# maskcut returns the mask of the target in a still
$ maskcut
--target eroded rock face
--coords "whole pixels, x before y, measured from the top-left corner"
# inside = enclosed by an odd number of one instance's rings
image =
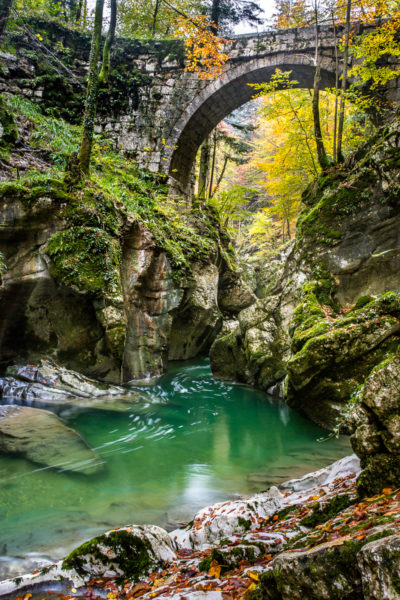
[[[373,600],[377,599],[388,600],[397,600],[400,596],[400,535],[398,534],[374,541],[369,543],[364,546],[357,556],[357,564],[361,574],[362,586],[365,600]]]
[[[91,474],[101,471],[104,463],[79,434],[64,425],[60,419],[49,411],[35,408],[4,405],[0,407],[0,451],[25,457],[35,463],[68,471],[73,471],[87,474]]]
[[[172,320],[171,311],[178,306],[182,295],[181,290],[174,285],[171,269],[165,253],[156,246],[149,233],[140,225],[134,225],[131,230],[126,236],[124,242],[121,275],[127,324],[123,363],[123,381],[159,376],[165,371],[168,357],[168,345]]]
[[[220,327],[222,318],[218,302],[219,268],[214,264],[208,264],[196,263],[192,270],[193,282],[185,291],[179,307],[174,311],[169,348],[169,359],[174,360],[185,360],[206,352],[214,339]]]
[[[35,190],[34,199],[22,198],[7,192],[1,199],[0,214],[0,248],[5,258],[7,269],[3,276],[3,284],[0,288],[0,304],[2,308],[0,319],[0,361],[5,364],[22,357],[28,360],[40,354],[49,354],[67,366],[93,376],[119,382],[120,376],[118,364],[108,346],[105,330],[99,319],[91,296],[71,287],[57,283],[51,274],[51,262],[46,253],[46,244],[51,235],[61,230],[66,225],[58,217],[63,200],[60,190],[49,186],[48,190]],[[102,309],[108,304],[104,299]]]

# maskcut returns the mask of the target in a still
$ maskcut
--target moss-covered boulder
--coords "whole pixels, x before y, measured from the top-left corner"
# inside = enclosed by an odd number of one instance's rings
[[[83,579],[91,579],[96,576],[108,578],[115,577],[135,582],[146,575],[151,571],[162,567],[167,561],[171,561],[176,558],[168,533],[159,527],[152,525],[139,526],[132,525],[107,532],[83,544],[71,552],[62,562],[63,571],[74,571]]]
[[[351,438],[353,448],[362,459],[362,465],[364,469],[359,478],[357,486],[360,497],[380,492],[383,488],[392,487],[398,487],[400,479],[400,355],[396,353],[374,368],[357,397],[357,404],[364,414],[366,421],[357,426]]]
[[[331,428],[335,426],[335,421],[339,419],[344,405],[363,383],[370,370],[383,359],[391,349],[396,348],[400,341],[400,296],[393,292],[381,295],[359,308],[355,308],[344,314],[334,312],[332,308],[319,302],[315,293],[315,284],[308,283],[305,287],[304,297],[294,314],[291,346],[293,354],[287,364],[286,398],[291,405],[310,415],[322,425]]]
[[[250,595],[251,600],[374,600],[382,599],[397,600],[399,591],[398,582],[399,573],[400,535],[389,535],[390,529],[388,531],[382,530],[370,542],[366,536],[359,540],[345,538],[319,545],[314,549],[280,554],[271,564],[272,568],[261,576],[258,589]]]

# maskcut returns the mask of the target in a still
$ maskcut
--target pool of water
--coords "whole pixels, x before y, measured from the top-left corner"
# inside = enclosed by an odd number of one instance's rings
[[[168,374],[153,385],[141,389],[144,400],[133,404],[124,412],[88,411],[69,420],[68,424],[83,435],[105,461],[104,473],[89,476],[39,468],[24,459],[0,455],[0,558],[0,573],[6,557],[23,557],[30,553],[60,557],[76,544],[114,526],[131,523],[153,523],[172,528],[176,521],[189,520],[197,510],[206,505],[242,494],[249,494],[323,466],[350,453],[348,440],[344,438],[320,443],[316,440],[326,433],[281,403],[252,388],[220,382],[212,379],[208,361],[204,359],[196,362],[173,365]]]

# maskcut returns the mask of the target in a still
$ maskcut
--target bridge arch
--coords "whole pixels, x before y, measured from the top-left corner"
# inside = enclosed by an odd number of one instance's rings
[[[173,128],[167,143],[171,150],[169,161],[169,172],[175,188],[184,193],[189,193],[191,183],[193,166],[197,152],[201,144],[216,126],[234,110],[251,100],[254,95],[254,89],[248,84],[268,82],[278,67],[283,71],[292,71],[292,78],[299,83],[295,87],[312,89],[315,69],[313,59],[309,54],[291,53],[275,53],[248,62],[231,66],[222,76],[208,84],[197,96],[186,109]],[[335,83],[335,62],[330,56],[321,56],[321,88],[333,88]]]

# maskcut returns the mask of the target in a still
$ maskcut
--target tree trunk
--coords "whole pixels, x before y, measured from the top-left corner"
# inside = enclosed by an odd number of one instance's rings
[[[224,159],[224,161],[222,169],[217,181],[215,188],[212,195],[215,195],[218,190],[222,180],[225,173],[226,168],[229,158],[229,157],[227,154]]]
[[[82,172],[87,174],[89,170],[93,138],[99,80],[98,63],[100,47],[102,27],[104,0],[96,0],[95,16],[94,27],[92,37],[90,54],[89,75],[87,87],[81,143],[79,158],[80,167]]]
[[[320,81],[319,47],[318,13],[318,9],[316,0],[315,1],[315,68],[313,92],[312,108],[314,127],[314,133],[316,144],[318,161],[322,170],[324,170],[329,166],[329,162],[326,153],[323,141],[320,118],[319,105]]]
[[[222,0],[213,0],[212,4],[211,15],[211,21],[218,27],[211,27],[211,29],[212,33],[217,34],[220,17],[220,1]]]
[[[214,177],[215,167],[216,158],[217,142],[216,130],[214,130],[213,141],[213,152],[211,166],[210,179],[208,197],[211,198],[212,196],[213,181]]]
[[[157,17],[158,13],[160,4],[160,0],[156,0],[155,7],[153,15],[152,30],[152,34],[154,37],[156,30]]]
[[[337,35],[336,24],[334,18],[334,14],[332,10],[332,21],[334,33],[335,41],[335,97],[334,120],[333,143],[333,158],[336,163],[337,159],[337,137],[338,115],[338,100],[339,78],[339,63],[338,50]]]
[[[0,5],[0,40],[1,40],[3,36],[6,29],[7,23],[9,16],[12,4],[12,0],[1,0]]]
[[[204,200],[206,199],[207,184],[209,172],[210,150],[210,143],[209,138],[206,138],[201,147],[200,152],[200,164],[199,168],[198,191],[198,195],[199,199]]]
[[[347,0],[346,13],[345,40],[345,45],[343,59],[342,81],[340,103],[339,116],[338,131],[337,154],[338,160],[343,161],[342,145],[344,122],[345,96],[347,85],[347,72],[349,48],[350,17],[351,13],[351,0]]]
[[[115,35],[117,12],[117,0],[111,0],[110,6],[111,10],[110,15],[110,21],[109,28],[104,46],[103,53],[102,67],[100,72],[99,79],[101,83],[105,83],[108,81],[110,69],[110,54],[112,46],[114,41]]]

